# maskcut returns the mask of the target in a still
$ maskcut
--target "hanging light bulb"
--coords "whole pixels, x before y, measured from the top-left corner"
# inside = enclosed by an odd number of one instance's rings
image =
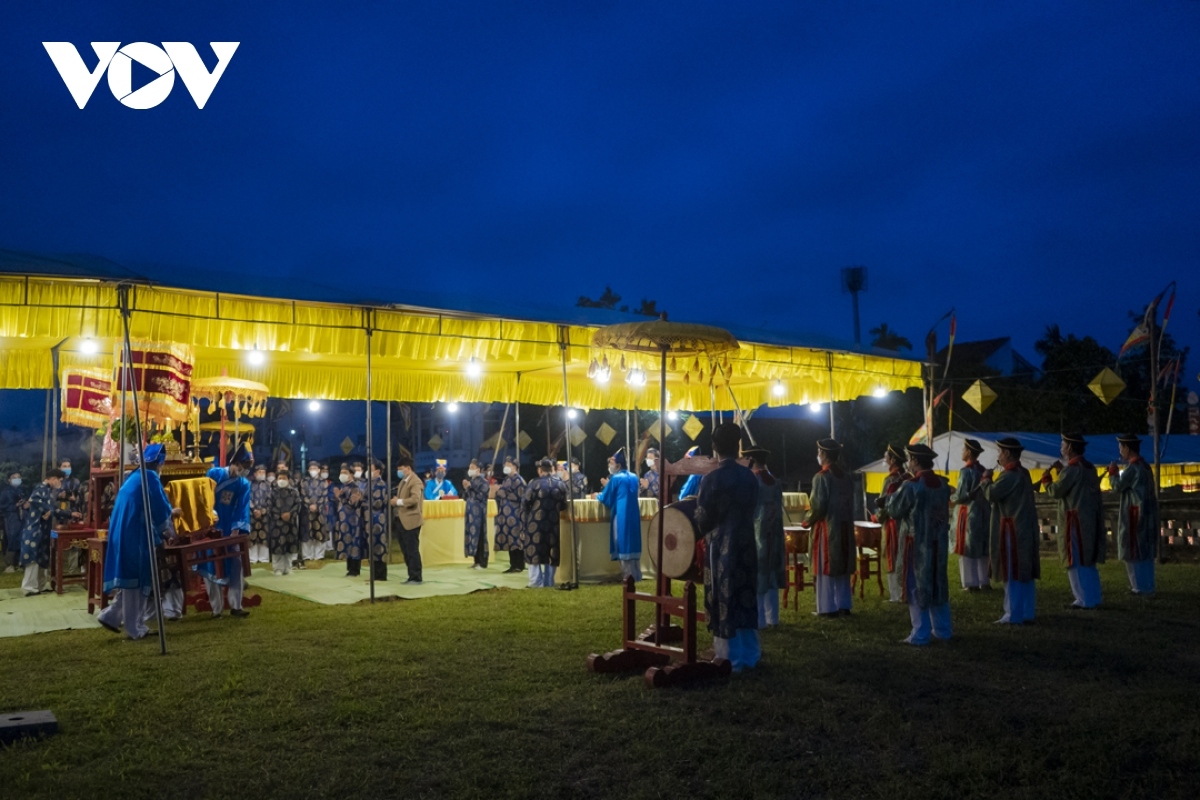
[[[265,360],[265,354],[256,348],[247,353],[247,360],[249,364],[257,366],[263,364]]]
[[[814,401],[809,404],[810,411],[814,413],[818,413],[822,410],[823,404],[819,402]]]
[[[308,410],[315,412],[320,410],[321,405],[320,401],[314,400],[308,404]]]
[[[774,396],[778,397],[782,397],[786,393],[786,389],[780,380],[777,380],[772,389]]]
[[[873,392],[873,396],[876,398],[882,398],[887,396],[887,392],[882,385],[877,386]]]
[[[80,345],[80,351],[85,354],[89,355],[94,354],[98,351],[98,345],[96,341],[90,337],[83,340]]]
[[[576,419],[577,415],[577,409],[571,408],[567,410],[567,415],[568,419],[572,420]]]
[[[668,412],[668,419],[672,421],[678,420],[678,412],[673,410]]]
[[[466,373],[468,377],[477,378],[482,374],[482,366],[478,360],[471,356],[466,366]]]
[[[458,409],[458,405],[455,401],[447,404],[447,410],[451,413],[456,413]]]

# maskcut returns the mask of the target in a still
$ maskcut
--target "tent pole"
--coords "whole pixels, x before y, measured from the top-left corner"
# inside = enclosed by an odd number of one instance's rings
[[[827,365],[829,377],[829,411],[830,433],[830,438],[836,438],[836,432],[834,412],[834,383],[832,363],[832,354],[827,352]]]
[[[47,389],[45,409],[43,445],[42,456],[41,475],[43,482],[46,478],[46,474],[48,470],[49,448],[49,432],[51,415],[52,411],[51,406],[51,400],[53,392],[53,388]]]
[[[141,483],[146,540],[149,556],[151,560],[151,581],[158,627],[160,654],[166,655],[165,627],[162,608],[162,602],[157,555],[150,511],[151,506],[149,488],[146,478],[145,450],[141,433],[142,425],[139,417],[136,386],[133,379],[130,327],[129,287],[121,284],[118,288],[118,295],[123,324],[124,342],[123,354],[125,379],[122,384],[128,384],[131,390],[139,434],[136,440],[141,476]],[[125,409],[123,405],[123,420]]]
[[[520,430],[520,423],[519,419],[520,413],[520,404],[519,400],[520,394],[520,372],[516,374],[517,389],[517,395],[514,404],[515,419],[514,428],[514,441],[515,463],[519,472],[520,463],[521,447],[519,443]],[[494,467],[493,469],[493,477],[494,475]]]
[[[373,498],[374,486],[372,448],[372,420],[371,385],[372,373],[371,352],[372,334],[370,313],[368,309],[365,333],[366,337],[366,447],[367,491],[365,515],[365,531],[364,543],[367,549],[370,592],[370,601],[373,605],[375,599],[375,584],[373,528]]]
[[[567,503],[573,539],[572,553],[573,581],[562,584],[561,589],[570,590],[578,588],[580,559],[579,554],[580,546],[573,494],[572,455],[572,448],[569,413],[570,409],[567,374],[567,328],[559,326],[559,343],[561,355],[564,398],[564,436],[566,448],[568,479],[566,488],[567,494]]]
[[[385,500],[390,500],[392,492],[393,463],[392,458],[393,444],[391,428],[392,423],[391,406],[391,399],[385,401],[385,409],[386,413],[385,420],[386,462],[386,493]],[[392,513],[390,507],[385,503],[385,531],[389,564],[391,562],[392,544]]]
[[[664,511],[667,505],[668,482],[662,472],[662,466],[666,461],[665,457],[660,456],[660,481],[658,503],[658,530],[656,572],[657,593],[661,598],[669,595],[669,582],[663,570],[663,558],[665,531],[665,516]],[[660,375],[660,415],[659,420],[660,446],[665,454],[667,395],[666,381],[667,377],[667,361],[668,345],[662,345],[661,350]],[[669,623],[669,618],[664,614],[662,605],[655,603],[655,641],[659,644],[664,644],[665,623]]]

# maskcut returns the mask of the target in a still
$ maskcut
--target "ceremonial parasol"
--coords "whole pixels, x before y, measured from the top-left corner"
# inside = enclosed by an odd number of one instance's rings
[[[63,369],[61,376],[62,397],[61,402],[61,422],[99,430],[108,421],[112,413],[112,371],[99,369]]]
[[[223,468],[226,464],[226,435],[225,430],[228,413],[228,406],[232,404],[234,415],[234,446],[237,446],[239,438],[239,422],[242,415],[253,418],[259,418],[265,415],[269,390],[266,385],[252,381],[229,376],[224,371],[221,376],[193,381],[191,391],[192,398],[198,405],[200,400],[208,399],[210,412],[215,404],[220,406],[220,420],[219,427],[221,438],[219,462]]]
[[[592,344],[597,348],[624,352],[659,355],[660,364],[660,422],[667,417],[667,380],[668,358],[673,362],[679,357],[689,358],[707,357],[710,361],[740,347],[738,340],[726,330],[712,326],[670,322],[664,313],[659,319],[612,325],[595,332]],[[665,475],[660,481],[656,570],[657,583],[654,639],[660,655],[668,649],[661,647],[666,640],[668,609],[676,608],[669,595],[669,579],[662,570],[665,514],[660,512],[668,506],[670,481]],[[656,661],[642,661],[637,658],[639,651],[631,649],[627,630],[625,651],[612,660],[612,666],[619,667],[624,663],[637,664],[646,663],[655,664],[647,674],[647,681],[657,686],[673,679],[669,672],[658,670]],[[706,673],[696,668],[695,636],[685,630],[685,667],[673,678],[681,682]],[[689,585],[685,591],[690,609],[684,622],[695,632],[694,589]],[[588,661],[595,670],[606,657],[594,657]],[[728,380],[729,371],[726,363],[725,375]]]

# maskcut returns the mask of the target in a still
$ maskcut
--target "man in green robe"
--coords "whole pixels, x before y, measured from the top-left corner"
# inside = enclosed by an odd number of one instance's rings
[[[908,446],[909,469],[913,476],[884,500],[889,517],[906,520],[912,543],[911,558],[905,559],[904,594],[909,606],[912,631],[901,643],[921,646],[929,644],[930,636],[944,640],[951,638],[951,628],[947,572],[950,490],[947,481],[932,470],[937,454],[925,444]]]
[[[1068,609],[1094,609],[1101,603],[1101,586],[1096,564],[1106,561],[1106,536],[1099,479],[1096,469],[1084,456],[1086,441],[1080,433],[1063,433],[1060,451],[1062,458],[1067,460],[1066,466],[1057,460],[1040,480],[1044,491],[1059,502],[1056,536],[1060,560],[1067,572],[1074,599]]]
[[[1115,461],[1108,466],[1110,483],[1120,495],[1120,509],[1117,530],[1118,557],[1125,562],[1132,593],[1139,595],[1151,595],[1155,590],[1155,560],[1158,550],[1160,523],[1154,474],[1140,454],[1141,439],[1133,433],[1117,437],[1121,458],[1128,466],[1120,472]]]
[[[754,523],[757,563],[758,628],[778,627],[779,621],[779,591],[786,586],[787,579],[786,556],[786,540],[783,522],[783,484],[771,474],[767,465],[769,451],[761,448],[743,449],[742,455],[750,459],[750,468],[759,483]]]
[[[955,504],[955,539],[954,552],[959,558],[959,567],[961,583],[964,590],[975,591],[990,589],[989,574],[989,504],[976,491],[986,470],[977,460],[983,449],[978,440],[967,438],[964,442],[962,457],[964,464],[959,474],[958,484],[951,496],[951,502]]]
[[[1004,615],[996,622],[1000,624],[1032,624],[1035,610],[1036,580],[1040,578],[1039,529],[1033,486],[1029,473],[1019,462],[1024,447],[1016,438],[1006,437],[998,440],[1000,473],[994,479],[989,472],[983,476],[979,491],[991,505],[990,543],[992,578],[1005,584]]]
[[[878,510],[875,521],[882,523],[882,547],[889,591],[889,602],[896,603],[903,602],[902,577],[904,573],[903,561],[909,532],[905,521],[890,517],[886,509],[886,499],[897,491],[911,476],[905,471],[906,457],[901,449],[889,444],[884,457],[890,471],[884,479],[881,493],[877,501]]]
[[[821,468],[813,479],[809,513],[805,523],[811,527],[810,561],[816,592],[816,616],[850,615],[851,611],[851,575],[855,567],[855,551],[853,504],[853,486],[850,476],[839,464],[841,446],[835,439],[823,439],[818,442],[818,460]]]

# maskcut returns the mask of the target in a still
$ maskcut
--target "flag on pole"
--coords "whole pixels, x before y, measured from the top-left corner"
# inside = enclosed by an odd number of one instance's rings
[[[956,318],[952,309],[949,324],[949,338],[947,348],[947,354],[942,378],[943,382],[947,379],[956,333]]]
[[[1122,358],[1126,352],[1145,344],[1150,341],[1150,332],[1156,319],[1158,305],[1164,293],[1159,293],[1147,308],[1142,321],[1136,326],[1122,346],[1118,354],[1118,361]]]
[[[925,421],[909,440],[909,444],[916,444],[926,439],[931,439],[930,434],[932,430],[932,417],[934,411],[941,403],[950,390],[948,387],[938,394],[927,409]],[[931,444],[927,440],[926,444]]]

